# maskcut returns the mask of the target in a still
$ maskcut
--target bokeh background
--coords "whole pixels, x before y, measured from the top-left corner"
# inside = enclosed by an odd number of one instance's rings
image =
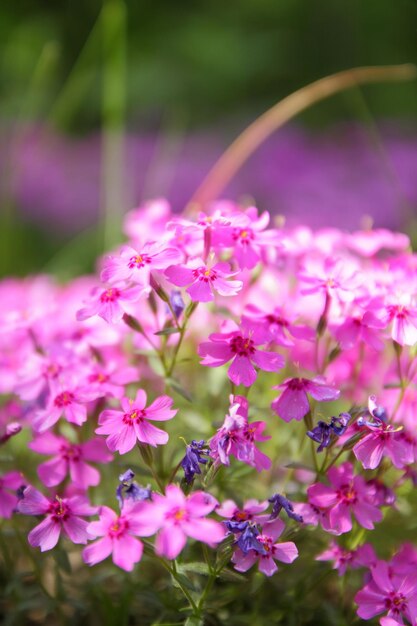
[[[93,269],[95,256],[119,240],[122,214],[147,199],[166,195],[176,211],[181,210],[226,147],[251,121],[290,92],[318,78],[354,66],[417,62],[417,2],[413,0],[316,0],[310,3],[303,0],[208,0],[191,2],[184,0],[17,0],[0,5],[0,255],[1,275],[51,271],[64,278]],[[351,89],[316,105],[267,140],[233,180],[224,195],[245,202],[253,199],[260,207],[285,216],[287,222],[354,229],[366,224],[407,230],[415,237],[417,214],[417,80],[401,83],[387,83]]]

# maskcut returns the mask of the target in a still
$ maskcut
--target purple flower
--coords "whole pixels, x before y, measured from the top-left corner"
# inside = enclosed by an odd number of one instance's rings
[[[232,561],[235,565],[235,569],[241,572],[245,572],[253,566],[258,561],[259,571],[268,576],[273,575],[278,569],[275,560],[287,563],[292,563],[298,556],[298,550],[293,542],[274,543],[281,534],[285,527],[284,523],[278,519],[264,525],[262,532],[256,539],[263,546],[263,552],[250,549],[245,553],[238,547],[233,554]]]
[[[303,517],[295,512],[292,503],[288,499],[283,496],[279,494],[275,494],[267,500],[273,505],[273,508],[270,517],[271,520],[277,518],[282,508],[290,518],[297,522],[303,523]]]
[[[185,307],[185,304],[180,291],[178,290],[172,290],[172,291],[169,297],[172,308],[177,319],[179,319]]]
[[[190,444],[186,446],[186,453],[181,463],[181,467],[183,468],[186,482],[190,484],[194,478],[195,474],[201,474],[200,464],[206,464],[209,459],[202,457],[203,454],[207,455],[208,451],[204,440],[198,441],[192,440]]]
[[[271,407],[281,418],[288,422],[294,419],[299,421],[309,412],[310,408],[307,393],[318,401],[330,401],[335,400],[340,396],[340,391],[328,385],[323,377],[317,377],[312,380],[301,378],[296,378],[288,379],[280,385],[273,387],[275,389],[285,389],[280,397],[272,402]]]
[[[130,469],[119,476],[119,484],[116,490],[116,496],[120,507],[122,510],[125,500],[135,502],[152,499],[152,491],[150,487],[143,487],[139,485],[133,480],[135,473]]]
[[[337,417],[332,417],[329,424],[320,420],[315,428],[306,432],[306,435],[316,442],[320,444],[316,452],[320,452],[325,448],[329,446],[331,441],[331,435],[334,434],[337,436],[343,435],[347,428],[347,426],[351,416],[347,413],[342,413]]]

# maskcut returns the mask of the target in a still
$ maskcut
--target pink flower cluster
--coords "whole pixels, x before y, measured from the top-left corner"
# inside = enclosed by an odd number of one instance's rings
[[[257,563],[259,570],[270,577],[277,569],[276,561],[292,563],[299,554],[294,543],[287,540],[294,522],[306,540],[315,532],[329,545],[317,560],[332,560],[342,576],[348,567],[368,567],[367,586],[356,595],[359,616],[367,619],[386,610],[381,625],[416,621],[415,575],[397,555],[388,564],[376,558],[370,533],[399,498],[404,498],[417,482],[417,437],[415,433],[417,402],[417,370],[415,358],[417,339],[417,259],[406,236],[373,229],[350,234],[332,228],[315,232],[303,227],[292,229],[270,225],[270,214],[221,200],[197,214],[172,215],[167,204],[151,203],[132,212],[124,222],[129,242],[98,261],[100,278],[80,278],[59,286],[46,276],[0,282],[0,392],[6,397],[0,411],[0,445],[7,446],[11,459],[22,441],[28,441],[27,468],[6,460],[0,481],[0,516],[7,519],[15,515],[44,516],[29,533],[29,543],[43,551],[54,548],[61,534],[74,544],[88,544],[83,551],[84,561],[92,566],[111,555],[115,564],[129,572],[142,558],[145,537],[155,537],[153,548],[159,559],[184,558],[187,537],[213,547],[232,534],[232,564],[243,573]],[[140,487],[124,472],[117,491],[120,513],[110,508],[120,464],[125,461],[152,481],[152,487]],[[240,508],[229,497],[244,501],[249,489],[264,502],[253,499]],[[276,487],[289,489],[294,505],[281,494],[271,495]],[[363,546],[352,540],[360,526],[367,539]],[[288,532],[278,515],[282,508],[290,519]],[[222,524],[210,514],[223,516]],[[274,508],[269,515],[267,497]],[[99,520],[87,519],[99,512]]]

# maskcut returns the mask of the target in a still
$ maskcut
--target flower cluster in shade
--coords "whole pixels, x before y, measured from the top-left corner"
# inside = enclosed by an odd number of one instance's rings
[[[349,234],[332,228],[314,232],[302,227],[292,229],[272,223],[268,213],[222,200],[194,214],[173,215],[167,203],[156,201],[131,212],[123,225],[129,241],[98,260],[99,277],[82,277],[62,286],[43,276],[0,283],[0,391],[6,397],[0,409],[0,444],[8,450],[27,440],[28,481],[18,465],[6,464],[0,480],[0,516],[7,519],[17,514],[43,517],[29,532],[29,543],[45,552],[61,542],[84,545],[84,561],[92,566],[112,555],[115,564],[130,572],[142,558],[144,537],[154,537],[155,554],[171,561],[185,550],[187,538],[215,547],[228,535],[233,545],[232,563],[238,571],[247,571],[257,562],[260,571],[271,576],[277,569],[276,561],[291,563],[299,555],[279,515],[285,514],[291,533],[320,533],[329,544],[322,561],[333,555],[339,571],[353,564],[371,568],[365,594],[394,594],[389,619],[408,619],[414,610],[408,573],[402,582],[393,573],[383,582],[379,560],[350,542],[335,544],[335,536],[349,536],[355,526],[371,532],[398,499],[398,486],[417,484],[415,418],[417,407],[417,369],[414,362],[417,339],[417,260],[405,235],[372,229]],[[241,508],[226,498],[246,488],[246,477],[255,497]],[[278,492],[261,501],[284,484],[289,498]],[[117,513],[112,500],[118,476]],[[314,445],[304,445],[306,433]]]

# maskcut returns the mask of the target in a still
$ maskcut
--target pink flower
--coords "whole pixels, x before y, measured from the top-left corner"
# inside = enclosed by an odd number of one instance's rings
[[[282,307],[275,307],[272,312],[268,313],[264,312],[254,305],[248,305],[245,310],[245,314],[242,319],[250,323],[255,323],[262,326],[268,334],[268,340],[284,347],[290,347],[295,346],[293,338],[311,341],[315,339],[316,335],[315,331],[310,327],[303,325],[294,324],[293,317],[285,313]]]
[[[107,409],[102,412],[99,417],[99,426],[95,432],[102,435],[109,435],[106,440],[108,448],[113,452],[117,450],[121,455],[130,451],[135,445],[137,441],[156,447],[157,445],[166,444],[169,438],[166,432],[152,425],[148,421],[164,421],[172,419],[178,411],[171,409],[173,402],[172,398],[165,396],[158,397],[150,406],[146,408],[147,396],[144,390],[139,389],[134,400],[126,398],[121,399],[122,411]]]
[[[16,492],[25,482],[21,472],[13,471],[0,476],[0,518],[4,518],[8,519],[12,517],[12,515],[16,508],[18,500]]]
[[[120,363],[107,361],[103,364],[94,363],[91,368],[90,372],[87,376],[87,380],[90,388],[94,390],[97,398],[105,396],[112,396],[120,399],[124,394],[124,385],[138,381],[138,369],[134,367],[126,366]]]
[[[359,276],[354,265],[346,259],[336,259],[328,257],[319,261],[315,260],[310,260],[306,263],[304,268],[298,275],[300,283],[306,285],[301,289],[301,293],[305,295],[316,293],[324,293],[327,297],[335,296],[343,302],[350,302],[354,300],[359,282]]]
[[[226,280],[234,276],[239,272],[231,272],[229,263],[222,262],[217,263],[211,267],[199,259],[195,259],[186,266],[182,265],[171,266],[164,272],[170,282],[179,287],[183,287],[189,285],[186,290],[192,300],[199,302],[208,302],[214,300],[214,293],[217,292],[222,296],[234,296],[241,290],[243,285],[242,281],[234,280]]]
[[[85,404],[95,398],[95,395],[92,390],[82,386],[78,386],[71,384],[66,385],[62,384],[51,384],[51,389],[46,408],[36,412],[33,417],[32,424],[35,431],[41,433],[52,427],[59,419],[63,415],[68,422],[78,425],[83,424],[87,419],[87,408]]]
[[[357,345],[362,341],[371,347],[376,350],[382,350],[384,347],[384,343],[380,335],[380,330],[386,327],[386,323],[380,319],[371,311],[365,311],[364,313],[346,317],[345,321],[341,325],[334,328],[333,333],[343,350],[352,348]]]
[[[352,569],[357,569],[361,567],[369,567],[375,564],[377,560],[375,552],[371,544],[365,544],[352,551],[338,545],[334,540],[332,540],[328,549],[317,556],[315,560],[320,561],[334,561],[333,565],[333,569],[337,569],[339,576],[343,576],[349,568]]]
[[[214,333],[209,336],[210,341],[201,343],[198,349],[198,353],[203,359],[200,364],[211,367],[218,367],[232,360],[228,373],[228,377],[234,384],[249,387],[255,382],[257,375],[254,365],[265,371],[277,371],[284,366],[284,360],[282,356],[273,352],[259,350],[255,347],[266,342],[265,332],[245,328],[243,323],[241,329],[226,333]]]
[[[230,215],[231,227],[227,232],[226,229],[222,238],[217,237],[216,240],[217,245],[234,248],[234,256],[241,269],[253,269],[261,259],[264,248],[271,247],[276,248],[281,247],[281,234],[277,229],[265,230],[269,223],[270,219],[269,213],[265,211],[258,218],[258,210],[254,207],[250,207],[246,211],[239,214]]]
[[[271,462],[269,458],[255,447],[255,442],[268,440],[271,436],[265,436],[262,434],[266,425],[265,422],[248,422],[248,403],[245,397],[239,396],[230,396],[231,404],[228,416],[227,414],[223,425],[211,439],[209,443],[211,456],[215,459],[226,465],[230,464],[230,455],[234,455],[237,459],[254,467],[259,471],[271,468]]]
[[[355,595],[355,601],[358,605],[357,614],[363,619],[367,620],[387,611],[387,617],[380,620],[381,626],[386,626],[397,623],[403,625],[403,616],[412,624],[416,624],[417,614],[417,576],[415,572],[400,576],[390,577],[388,563],[381,561],[371,568],[372,580],[360,591]]]
[[[222,517],[237,522],[242,522],[249,521],[257,523],[264,523],[271,517],[267,514],[264,515],[260,514],[267,509],[269,505],[268,501],[259,502],[255,499],[251,499],[246,501],[241,509],[240,509],[233,500],[225,500],[221,505],[216,508],[216,513]]]
[[[209,494],[201,491],[197,491],[186,497],[178,486],[172,484],[167,486],[165,496],[158,494],[153,494],[152,503],[145,503],[144,513],[149,525],[147,530],[154,532],[159,531],[157,537],[155,546],[157,554],[164,556],[169,559],[175,559],[185,546],[187,536],[212,546],[222,541],[225,535],[225,530],[219,522],[204,518],[213,511],[218,503],[216,499]]]
[[[41,454],[54,455],[52,459],[40,464],[37,471],[40,478],[47,487],[52,487],[62,482],[69,473],[73,485],[82,489],[98,485],[100,481],[100,472],[84,461],[92,461],[98,463],[109,463],[113,457],[108,451],[103,440],[97,439],[74,445],[63,437],[56,436],[50,432],[46,432],[33,440],[28,446],[33,450]]]
[[[262,531],[256,538],[263,548],[264,555],[255,550],[249,550],[246,554],[239,548],[236,549],[232,558],[236,571],[245,572],[253,566],[258,561],[258,570],[268,576],[272,576],[278,569],[275,561],[277,560],[286,563],[292,563],[298,556],[298,551],[296,545],[292,542],[274,543],[284,530],[285,524],[278,519],[267,523],[263,526]]]
[[[92,297],[86,306],[77,311],[77,320],[82,321],[87,319],[97,314],[109,323],[114,324],[121,321],[124,313],[128,308],[129,303],[138,301],[141,298],[149,293],[150,288],[143,285],[137,285],[129,288],[118,286],[114,286],[103,289],[97,288],[93,290]]]
[[[392,339],[402,346],[413,346],[417,341],[417,309],[401,303],[402,304],[391,304],[386,307],[386,319],[387,323],[392,322],[391,333]]]
[[[89,524],[87,529],[91,537],[101,537],[101,539],[90,544],[83,550],[83,559],[88,565],[92,566],[105,559],[111,554],[115,565],[129,572],[133,570],[135,564],[140,561],[143,551],[143,545],[141,541],[135,538],[135,535],[148,536],[153,532],[148,532],[146,520],[142,516],[143,503],[139,502],[130,506],[124,506],[120,515],[105,506],[101,506],[99,514],[99,521],[94,521]]]
[[[368,429],[369,433],[353,446],[353,452],[365,469],[375,469],[380,463],[383,456],[388,456],[391,460],[395,467],[400,469],[414,461],[413,443],[403,436],[401,427],[396,428],[379,418],[377,414],[378,409],[375,396],[370,396],[368,405],[371,419],[360,417],[357,421],[357,425]]]
[[[331,467],[327,473],[331,486],[316,483],[307,489],[308,497],[311,504],[323,509],[327,509],[328,517],[328,525],[322,524],[325,529],[336,534],[348,533],[352,528],[351,514],[353,513],[359,524],[367,529],[374,529],[374,522],[382,521],[382,513],[372,502],[374,491],[373,486],[368,486],[363,477],[359,475],[353,476],[353,467],[351,463],[346,462],[338,467]]]
[[[116,283],[126,281],[131,281],[143,283],[148,283],[150,270],[162,270],[182,260],[182,254],[177,248],[169,247],[164,247],[164,244],[154,243],[146,243],[139,252],[130,246],[126,245],[122,247],[119,256],[108,256],[105,261],[104,267],[101,273],[100,277],[103,282]]]
[[[19,501],[17,509],[20,513],[28,515],[46,515],[45,519],[28,534],[28,541],[32,547],[40,547],[42,552],[55,548],[62,530],[74,544],[86,544],[89,537],[87,529],[88,523],[79,516],[93,516],[97,511],[96,507],[92,507],[84,496],[75,496],[67,498],[54,497],[56,499],[49,500],[33,487],[28,485],[23,492],[23,498]]]
[[[301,378],[296,378],[288,379],[280,385],[273,387],[275,389],[285,389],[280,397],[272,402],[271,407],[281,418],[288,422],[294,419],[299,421],[309,412],[310,408],[307,392],[317,401],[330,401],[335,400],[340,396],[340,391],[328,385],[323,377],[317,377],[312,380]]]

